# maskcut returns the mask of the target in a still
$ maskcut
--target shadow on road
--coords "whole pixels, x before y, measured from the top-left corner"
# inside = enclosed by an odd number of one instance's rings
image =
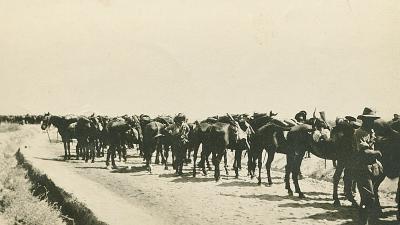
[[[133,173],[147,171],[147,167],[144,165],[145,166],[135,167],[131,166],[129,167],[125,166],[127,167],[118,167],[117,169],[113,169],[113,170],[109,172],[114,173]]]
[[[171,182],[178,183],[194,183],[209,182],[214,181],[216,180],[212,177],[192,177],[192,175],[190,174],[184,174],[183,176],[179,176],[178,178],[175,174],[162,174],[158,176],[161,177],[177,177],[177,178],[171,181]]]
[[[33,158],[42,160],[51,161],[63,162],[74,163],[81,163],[78,161],[82,161],[85,162],[82,160],[76,160],[74,159],[66,160],[65,161],[63,157],[57,158],[45,158],[39,157],[35,157]]]
[[[282,196],[266,194],[256,195],[257,194],[245,195],[239,195],[229,194],[221,193],[221,195],[226,196],[233,197],[248,198],[252,198],[261,200],[272,201],[281,201],[290,198],[289,196]]]
[[[87,166],[77,166],[74,168],[81,169],[98,169],[107,170],[107,167],[103,167],[99,166],[101,167],[95,166],[91,166],[93,167]]]

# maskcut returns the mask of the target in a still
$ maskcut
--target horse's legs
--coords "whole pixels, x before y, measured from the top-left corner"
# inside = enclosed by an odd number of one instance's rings
[[[205,148],[203,148],[201,154],[201,159],[199,163],[200,163],[200,167],[202,168],[203,175],[207,175],[207,170],[205,168],[205,163],[207,159],[208,155],[208,152],[207,154]]]
[[[356,182],[354,179],[351,173],[352,173],[352,170],[348,168],[345,168],[344,171],[344,175],[343,179],[344,183],[344,190],[345,196],[352,204],[352,206],[357,207],[358,207],[358,204],[354,197],[353,188],[354,190]]]
[[[85,162],[88,162],[89,157],[89,153],[90,149],[89,142],[87,142],[85,143],[85,147],[84,158]]]
[[[156,146],[156,153],[155,160],[155,164],[159,164],[160,162],[159,158],[160,158],[161,149],[158,148],[158,146]]]
[[[252,169],[252,162],[253,164],[252,155],[252,150],[250,150],[252,149],[248,150],[247,157],[248,157],[247,166],[248,176],[252,176],[250,177],[253,178]]]
[[[91,152],[91,161],[93,164],[95,160],[96,150],[96,146],[94,142],[92,142],[91,149],[92,147]]]
[[[119,162],[121,162],[121,157],[122,159],[121,155],[122,155],[121,149],[119,144],[117,148],[116,146],[116,150],[118,154]],[[115,155],[114,158],[116,157]]]
[[[285,189],[289,190],[288,191],[288,195],[290,196],[293,196],[293,192],[291,188],[290,182],[290,178],[291,170],[290,166],[286,165],[285,168],[285,179],[284,177],[285,185]]]
[[[178,151],[182,150],[177,146],[173,146],[173,147],[171,146],[173,162],[175,165],[175,169],[174,167],[176,175],[179,175],[179,171],[180,161],[181,160],[180,157],[180,152]]]
[[[208,170],[212,170],[211,166],[210,165],[209,158],[211,154],[211,152],[208,152],[206,155],[205,162],[206,160]]]
[[[241,150],[239,155],[240,157],[238,159],[237,165],[239,170],[241,170],[242,169],[241,164],[243,150]]]
[[[258,159],[257,157],[258,161],[258,167],[259,171],[258,180],[258,184],[261,185],[262,180],[261,176],[262,164],[262,153],[263,151],[262,150],[258,152]]]
[[[79,155],[80,147],[80,143],[81,142],[77,141],[76,148],[76,159],[79,160]]]
[[[152,153],[151,149],[146,149],[148,150],[144,152],[144,156],[146,160],[146,166],[150,174],[152,173],[152,168],[151,163]],[[156,148],[158,147],[156,146],[155,146]]]
[[[290,174],[292,173],[293,169],[293,157],[291,153],[289,153],[286,155],[287,163],[285,167],[285,179],[284,177],[285,185],[285,189],[289,190],[288,191],[289,196],[293,196],[293,192],[290,185]]]
[[[64,149],[65,153],[64,158],[64,160],[68,159],[67,146],[66,141],[63,141]]]
[[[257,148],[251,148],[248,153],[248,173],[250,176],[252,180],[255,176],[256,162],[257,157],[258,159],[258,155],[255,150]]]
[[[114,146],[110,145],[108,148],[106,158],[106,166],[110,165],[109,164],[109,162],[111,155],[111,150],[112,152],[111,148]]]
[[[228,175],[229,175],[228,169],[227,156],[227,150],[225,149],[223,154],[224,160],[224,168],[227,176]]]
[[[194,148],[193,150],[194,147],[193,146],[189,148],[188,149],[187,163],[191,163],[192,161],[191,157],[192,153],[193,151],[194,153]]]
[[[300,188],[298,180],[302,161],[304,157],[304,153],[306,152],[301,152],[300,154],[295,156],[294,165],[294,167],[292,173],[292,177],[295,188],[295,192],[299,194],[299,198],[303,198],[305,197]]]
[[[96,140],[95,141],[95,146],[96,156],[99,157],[100,157],[100,143],[98,139]]]
[[[164,153],[165,155],[165,151],[166,152],[170,151],[170,146],[165,146],[164,144],[163,149],[161,145],[160,144],[160,151],[161,159],[161,163],[164,163],[166,160]],[[174,157],[174,153],[172,151],[172,157]],[[164,152],[163,150],[164,148]]]
[[[111,144],[112,146],[113,147],[109,149],[111,149],[111,159],[112,167],[115,168],[117,167],[115,163],[115,158],[117,146],[115,144]]]
[[[122,156],[125,163],[127,160],[127,148],[124,146],[122,146]]]
[[[67,143],[68,155],[68,159],[71,159],[71,155],[70,148],[71,144],[70,139]]]
[[[238,178],[239,176],[239,169],[240,161],[242,153],[242,150],[236,150],[235,153],[235,157],[233,167],[235,171],[235,178]]]
[[[333,195],[334,205],[336,206],[340,206],[340,201],[338,197],[338,187],[341,176],[344,170],[344,164],[342,161],[338,161],[333,177]]]
[[[176,171],[177,167],[177,153],[178,155],[177,150],[175,146],[173,149],[171,145],[171,153],[172,163],[173,169],[175,169]]]
[[[197,157],[198,153],[199,145],[195,145],[194,149],[193,158],[193,177],[196,177],[196,171],[197,163],[196,165]]]
[[[104,150],[107,146],[108,145],[104,142],[106,141],[102,141],[101,154],[102,157],[104,157],[105,151]]]
[[[223,153],[221,154],[222,153],[217,154],[213,153],[213,157],[212,159],[215,169],[214,173],[214,177],[216,181],[219,181],[220,177],[220,161],[221,161],[224,154]]]
[[[268,184],[271,185],[272,185],[271,170],[271,165],[274,159],[275,153],[275,151],[274,150],[270,150],[269,152],[268,150],[268,158],[266,163],[266,167],[268,179]]]
[[[167,149],[164,154],[165,154],[165,161],[164,159],[165,168],[163,169],[168,170],[167,162],[168,162],[169,153],[168,149]]]

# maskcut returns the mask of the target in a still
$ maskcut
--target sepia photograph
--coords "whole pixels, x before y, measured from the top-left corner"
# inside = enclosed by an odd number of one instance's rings
[[[400,225],[400,0],[351,0],[256,0],[250,1],[222,0],[0,0],[0,225],[288,225]]]

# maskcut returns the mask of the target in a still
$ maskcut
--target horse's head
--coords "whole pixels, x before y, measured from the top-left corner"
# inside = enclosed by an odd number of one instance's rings
[[[46,130],[51,124],[51,117],[50,113],[45,113],[47,114],[44,114],[42,121],[41,128],[42,130]]]

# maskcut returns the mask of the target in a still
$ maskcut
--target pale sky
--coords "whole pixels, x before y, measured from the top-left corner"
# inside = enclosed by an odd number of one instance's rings
[[[391,118],[392,114],[400,111],[400,1],[396,0],[306,0],[253,1],[225,0],[145,0],[141,1],[125,0],[26,0],[0,1],[0,114],[15,113],[78,113],[89,111],[113,115],[118,114],[155,114],[185,112],[189,117],[198,119],[215,114],[274,110],[284,117],[293,117],[297,111],[305,109],[311,114],[315,106],[318,111],[325,110],[329,119],[347,114],[356,115],[361,113],[365,105],[375,107],[381,116]]]

